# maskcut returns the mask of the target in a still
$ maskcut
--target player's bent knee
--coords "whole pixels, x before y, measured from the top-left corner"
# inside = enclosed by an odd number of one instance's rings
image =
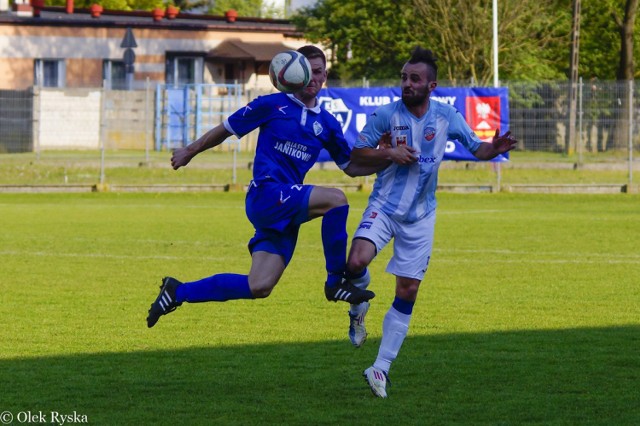
[[[264,298],[268,297],[271,293],[273,288],[263,288],[261,289],[252,289],[252,293],[254,297],[254,298],[258,299],[259,298]]]
[[[344,192],[340,190],[335,188],[331,188],[330,194],[331,194],[328,198],[328,202],[329,202],[332,208],[337,207],[339,207],[348,204],[348,201],[346,196]]]
[[[410,282],[404,282],[398,285],[396,289],[396,295],[404,300],[416,300],[420,284],[420,281],[416,280],[410,280]]]
[[[252,294],[254,298],[265,298],[269,296],[274,288],[276,283],[265,282],[261,283],[251,282],[250,287]]]
[[[368,266],[369,262],[367,258],[355,256],[349,258],[347,266],[348,271],[355,273],[360,272],[361,272]]]

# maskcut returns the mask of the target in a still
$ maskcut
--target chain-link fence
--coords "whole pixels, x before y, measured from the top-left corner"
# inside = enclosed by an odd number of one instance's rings
[[[510,125],[513,133],[518,135],[520,141],[519,150],[538,151],[571,155],[576,154],[580,161],[584,160],[584,156],[594,161],[599,153],[601,159],[613,159],[626,155],[632,146],[638,149],[638,137],[640,130],[634,123],[638,117],[639,103],[635,96],[634,84],[623,82],[604,82],[592,81],[586,84],[582,81],[575,85],[568,83],[514,83],[505,85],[510,89]],[[572,90],[577,101],[571,105]]]
[[[176,176],[167,177],[159,170],[169,170],[168,157],[174,144],[157,142],[166,140],[171,106],[161,105],[166,92],[159,91],[160,85],[147,83],[145,89],[128,91],[98,88],[80,89],[52,89],[36,88],[25,91],[0,91],[0,160],[6,173],[0,172],[0,184],[51,183],[46,180],[64,183],[104,183],[130,180],[132,184],[170,182]],[[636,125],[640,106],[635,83],[590,81],[572,85],[567,82],[544,82],[536,83],[502,82],[509,90],[509,122],[511,131],[520,142],[509,163],[502,166],[502,170],[524,168],[560,168],[570,170],[604,168],[618,173],[603,179],[614,183],[632,183],[633,172],[640,165],[640,128]],[[250,165],[255,147],[256,135],[255,131],[241,141],[225,144],[194,162],[194,169],[201,168],[223,170],[224,178],[190,177],[194,183],[212,184],[246,182],[250,179]],[[218,122],[234,110],[259,95],[272,92],[271,88],[238,88],[218,90],[215,111]],[[32,175],[15,173],[14,162],[26,159],[34,166],[45,164],[54,169]],[[193,123],[177,145],[188,143],[208,129],[212,123]],[[445,164],[442,169],[485,169],[492,175],[479,178],[490,181],[494,179],[495,165]],[[377,82],[357,81],[350,87],[368,87],[395,86],[398,82]],[[193,103],[188,105],[195,118],[202,105],[201,98],[194,97]],[[573,182],[569,175],[543,179],[561,183]],[[140,170],[144,166],[148,168],[142,177],[134,178],[131,169]],[[224,93],[234,97],[233,102],[226,102]],[[223,111],[223,105],[234,105]],[[329,81],[328,86],[338,86]]]

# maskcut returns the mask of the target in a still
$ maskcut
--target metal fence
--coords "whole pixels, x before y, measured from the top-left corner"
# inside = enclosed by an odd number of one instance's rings
[[[582,80],[574,86],[567,82],[553,83],[508,83],[510,108],[510,127],[520,141],[519,150],[554,152],[570,155],[575,154],[582,161],[584,154],[611,153],[627,153],[632,146],[637,151],[640,128],[633,125],[637,121],[640,103],[635,96],[635,85],[624,82],[607,82],[591,81],[585,84]],[[572,90],[576,92],[575,110],[573,115],[571,103]],[[571,126],[575,126],[575,131],[571,132]]]
[[[150,151],[161,152],[189,142],[220,121],[229,113],[259,95],[272,92],[273,88],[249,88],[241,86],[208,88],[186,88],[187,93],[194,94],[187,104],[187,128],[172,129],[179,117],[171,116],[166,86],[147,82],[145,89],[128,91],[101,88],[79,89],[34,88],[26,91],[0,91],[0,154],[36,153],[39,159],[64,150],[81,150],[97,152],[101,163],[120,163],[133,155],[142,162],[149,162]],[[640,165],[640,126],[636,125],[640,111],[637,82],[583,81],[573,85],[565,81],[532,83],[502,82],[509,90],[509,119],[511,131],[520,141],[515,153],[544,154],[542,161],[576,165],[614,162],[628,167],[630,182],[632,170]],[[236,151],[251,155],[255,149],[256,132],[219,148],[233,154],[234,169]],[[397,86],[397,81],[384,83],[358,80],[351,87]],[[177,140],[171,139],[174,132],[181,132]],[[339,86],[329,81],[328,86]],[[0,161],[7,157],[0,155]]]
[[[17,91],[5,90],[0,90],[0,153],[28,152],[33,150],[33,122],[34,118],[33,101],[33,90],[21,90]]]

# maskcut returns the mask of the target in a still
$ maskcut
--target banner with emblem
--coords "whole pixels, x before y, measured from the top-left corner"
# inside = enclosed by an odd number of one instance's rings
[[[509,130],[509,119],[508,88],[473,87],[469,88],[438,88],[432,94],[431,99],[453,105],[465,118],[467,122],[480,139],[489,142],[494,135],[497,128],[502,135]],[[366,122],[368,116],[380,106],[401,99],[400,87],[392,88],[323,88],[318,95],[321,106],[333,114],[341,124],[348,143],[353,144]],[[458,142],[454,140],[448,142],[443,160],[466,161],[479,161]],[[327,152],[323,152],[318,161],[331,161]],[[499,156],[491,161],[508,161],[508,154]]]

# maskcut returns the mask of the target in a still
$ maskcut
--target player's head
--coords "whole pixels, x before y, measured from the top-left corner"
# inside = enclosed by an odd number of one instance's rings
[[[409,64],[423,63],[427,65],[428,74],[427,78],[431,81],[437,81],[437,75],[438,67],[436,63],[437,59],[431,50],[416,46],[413,50],[410,58],[408,61]]]
[[[313,99],[316,97],[327,79],[326,61],[326,57],[323,51],[319,48],[313,45],[306,45],[296,50],[308,59],[311,65],[311,79],[309,85],[304,89],[295,94],[303,101]]]
[[[419,105],[427,102],[431,92],[437,87],[437,68],[436,59],[432,51],[418,46],[413,49],[410,58],[403,67],[401,73],[401,79],[402,99],[405,104],[410,107]]]
[[[325,66],[326,68],[326,57],[323,51],[319,48],[313,45],[306,45],[297,49],[297,51],[303,55],[309,60],[316,58],[320,58]]]

